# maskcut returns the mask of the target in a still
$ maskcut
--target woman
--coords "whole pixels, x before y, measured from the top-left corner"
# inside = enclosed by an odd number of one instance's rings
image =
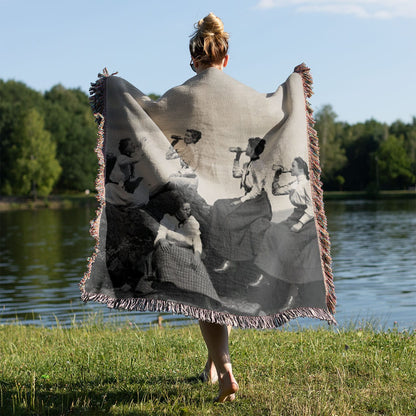
[[[106,202],[118,206],[138,205],[146,203],[148,199],[146,193],[141,192],[142,198],[138,197],[135,193],[143,178],[136,175],[135,168],[142,158],[141,149],[139,145],[134,143],[130,137],[119,140],[119,155],[116,157],[110,153],[106,157],[107,160],[105,194],[106,192]]]
[[[208,359],[203,373],[209,381],[214,382],[218,379],[219,387],[219,394],[216,400],[219,402],[232,401],[239,387],[233,375],[229,352],[228,342],[229,328],[225,325],[199,321],[200,328],[208,350]],[[228,65],[228,33],[224,32],[224,27],[222,21],[211,12],[209,15],[199,21],[196,25],[197,29],[190,40],[189,48],[191,56],[191,67],[198,74],[209,68],[215,68],[221,71]]]
[[[202,250],[199,223],[191,213],[191,204],[187,202],[176,200],[178,204],[173,215],[166,213],[160,222],[159,228],[154,242],[155,250],[153,257],[154,264],[156,265],[156,284],[166,285],[171,285],[172,290],[180,289],[180,293],[190,302],[194,301],[197,296],[200,304],[206,303],[206,308],[212,308],[220,304],[220,300],[201,259]]]
[[[315,139],[309,136],[313,119],[305,99],[311,95],[311,81],[308,67],[301,65],[271,94],[260,93],[224,73],[223,68],[228,64],[228,36],[220,19],[211,14],[199,22],[190,42],[191,65],[197,74],[181,84],[170,89],[155,101],[123,79],[105,71],[91,87],[91,103],[100,125],[97,153],[100,159],[100,168],[97,182],[101,206],[91,232],[96,238],[96,248],[80,286],[83,300],[102,302],[115,309],[164,311],[191,316],[200,320],[200,328],[208,349],[208,358],[202,378],[219,383],[218,402],[234,400],[238,385],[233,374],[228,345],[228,324],[244,328],[275,328],[296,317],[314,317],[336,323],[332,315],[335,303],[328,245],[322,245],[322,267],[328,266],[317,285],[303,285],[314,290],[294,309],[282,312],[279,289],[287,285],[275,279],[270,290],[253,289],[251,283],[261,270],[254,263],[261,247],[263,234],[259,232],[259,224],[271,230],[269,200],[264,188],[266,176],[262,167],[263,162],[272,170],[272,160],[286,158],[288,154],[298,154],[298,149],[315,149]],[[148,262],[160,221],[170,209],[175,198],[191,203],[193,216],[198,224],[202,246],[210,248],[202,260],[220,300],[219,307],[207,308],[195,301],[184,301],[185,290],[158,290],[153,287],[154,276]],[[148,202],[139,207],[133,206],[123,210],[105,203],[102,183],[104,168],[101,151],[116,149],[118,138],[127,134],[142,145],[143,159],[137,168],[142,179],[141,185],[148,190]],[[112,233],[119,234],[117,227],[120,223],[124,229],[118,240],[130,243],[112,261],[122,263],[127,253],[139,251],[141,262],[128,277],[129,290],[120,290],[112,283],[107,252],[107,242]],[[194,173],[198,183],[198,189],[180,181],[173,184],[171,180],[177,170],[178,160],[165,158],[171,147]],[[215,213],[218,223],[222,222],[224,212],[231,221],[223,222],[226,236],[218,242],[230,241],[223,253],[212,254],[211,230],[214,236]],[[240,181],[232,180],[230,173],[233,158],[229,152],[232,148],[244,147],[248,138],[252,138],[246,150],[248,162],[241,170],[239,163],[235,162],[234,177],[240,177]],[[239,262],[233,272],[223,274],[213,271],[224,260]],[[301,236],[312,221],[304,222],[303,214],[295,219],[303,223],[286,232]],[[192,129],[201,133],[198,140],[176,136]],[[243,221],[240,228],[241,241],[235,241],[232,235],[241,216]],[[196,246],[188,244],[186,259],[195,258]],[[175,248],[180,239],[168,229],[165,240],[176,239]],[[118,211],[112,224],[108,219],[112,215],[110,208]],[[319,221],[321,236],[326,239],[325,228]],[[132,218],[131,229],[127,229],[125,218]],[[313,165],[318,162],[316,152],[311,154]],[[280,215],[280,206],[276,206],[276,216]],[[273,245],[275,236],[267,235]],[[241,196],[230,201],[230,195]],[[160,242],[161,253],[166,242]],[[318,187],[317,178],[313,177],[314,185]],[[267,155],[263,152],[267,139]],[[137,229],[134,240],[130,235]],[[260,209],[251,210],[258,203]],[[178,249],[178,258],[173,261],[181,262]],[[310,203],[300,203],[306,208]],[[234,211],[242,214],[233,216]]]
[[[272,185],[272,195],[288,195],[291,203],[294,207],[292,214],[284,221],[276,224],[272,224],[265,234],[255,264],[268,275],[286,282],[290,284],[282,310],[292,308],[296,305],[299,285],[318,280],[322,280],[322,275],[316,229],[313,219],[314,218],[307,163],[300,157],[296,157],[292,163],[290,172],[296,179],[283,187],[279,183],[281,172],[277,171]]]
[[[217,256],[224,259],[223,265],[214,270],[218,273],[223,273],[234,267],[236,262],[252,260],[257,254],[256,250],[259,246],[265,231],[269,227],[272,214],[270,203],[265,189],[266,175],[266,169],[260,157],[264,150],[266,141],[258,137],[249,139],[245,153],[250,160],[241,167],[239,163],[242,152],[240,148],[230,150],[237,152],[233,165],[233,178],[240,178],[240,186],[245,194],[239,198],[217,200],[213,206],[211,216],[210,242],[212,250]]]
[[[104,129],[100,133],[99,150],[103,144],[110,150],[116,146],[116,138],[128,131],[135,140],[149,146],[143,146],[144,158],[139,167],[143,185],[149,190],[148,204],[124,211],[133,212],[138,231],[134,242],[113,261],[123,261],[124,252],[139,250],[143,261],[137,274],[128,277],[137,281],[139,286],[131,286],[133,290],[119,294],[108,280],[109,268],[104,262],[106,255],[104,251],[108,235],[113,232],[120,221],[108,226],[109,206],[102,206],[94,226],[98,250],[92,260],[81,286],[83,300],[95,300],[111,306],[131,310],[160,310],[192,316],[200,320],[200,328],[208,349],[208,357],[203,378],[213,382],[218,378],[219,386],[218,402],[233,400],[238,386],[233,374],[229,354],[227,325],[254,328],[278,327],[289,319],[300,316],[315,317],[334,322],[327,309],[324,282],[317,291],[319,295],[307,300],[306,308],[299,308],[291,313],[281,313],[278,291],[253,289],[247,284],[262,271],[254,264],[264,234],[258,231],[262,227],[269,228],[271,212],[267,194],[264,189],[266,178],[262,164],[283,157],[299,148],[307,149],[309,140],[307,127],[310,119],[306,117],[305,94],[311,94],[307,87],[308,69],[302,65],[272,94],[260,93],[232,78],[222,71],[228,62],[228,34],[224,32],[221,20],[211,14],[199,22],[190,42],[191,64],[197,74],[179,85],[170,89],[155,102],[128,82],[105,71],[92,87],[94,112],[106,115]],[[145,290],[146,277],[153,278],[153,274],[148,274],[148,255],[153,252],[159,222],[170,209],[175,198],[181,198],[191,204],[193,216],[199,225],[202,247],[209,247],[203,261],[221,303],[220,307],[208,308],[193,301],[183,301],[185,291],[155,290],[151,280],[151,290]],[[180,181],[173,184],[171,180],[177,169],[177,159],[165,159],[171,146],[194,173],[198,183],[198,190]],[[234,175],[239,181],[230,179],[232,161],[229,152],[232,148],[243,147],[249,137],[247,149],[248,163],[240,169],[239,159],[235,162]],[[224,225],[224,237],[219,237],[218,242],[226,246],[224,252],[213,254],[216,243],[211,241],[211,231],[215,237],[215,221]],[[233,272],[223,274],[213,271],[224,260],[239,262]],[[201,133],[198,140],[176,136],[192,129]],[[233,234],[237,227],[241,241],[235,241]],[[179,240],[176,235],[166,232],[167,239]],[[186,259],[196,256],[188,246]],[[332,307],[334,297],[332,293],[327,296]],[[264,156],[265,138],[269,151]],[[286,285],[274,282],[277,289]],[[241,195],[230,201],[230,195]],[[161,255],[160,264],[167,256]],[[260,209],[251,209],[258,204]],[[124,234],[131,234],[130,228]],[[168,271],[164,277],[170,278]]]
[[[177,172],[173,173],[169,176],[169,182],[172,187],[179,189],[188,187],[196,191],[198,186],[198,178],[195,172],[179,155],[175,149],[175,145],[180,141],[182,141],[187,145],[192,145],[197,143],[201,138],[201,132],[194,129],[187,129],[185,133],[184,137],[174,135],[170,136],[173,140],[165,156],[166,160],[179,159],[180,168]]]

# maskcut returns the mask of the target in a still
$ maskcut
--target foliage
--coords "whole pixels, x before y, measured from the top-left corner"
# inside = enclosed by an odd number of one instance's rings
[[[15,183],[18,179],[12,175],[13,166],[15,162],[12,149],[13,145],[13,134],[19,127],[19,123],[30,108],[42,109],[43,95],[27,87],[24,83],[13,81],[4,82],[0,79],[0,193],[8,195],[17,194],[15,187]]]
[[[316,330],[277,330],[271,331],[233,330],[229,341],[234,370],[240,389],[234,402],[218,405],[212,403],[219,386],[199,383],[197,377],[206,359],[206,351],[198,326],[141,330],[131,323],[116,325],[96,322],[79,327],[75,324],[66,330],[58,326],[52,329],[17,325],[0,327],[0,413],[22,415],[86,415],[280,415],[284,416],[331,415],[414,415],[416,400],[415,386],[416,382],[416,332],[396,331],[376,332],[370,327],[332,331],[322,327]]]
[[[320,156],[322,172],[322,178],[325,190],[370,191],[377,191],[381,189],[406,189],[415,183],[416,169],[416,118],[413,118],[412,123],[407,124],[397,120],[390,126],[372,119],[352,125],[337,121],[337,116],[330,105],[325,105],[315,115],[316,123],[315,127],[320,141]]]
[[[86,189],[93,189],[97,168],[97,160],[94,151],[96,144],[96,126],[89,105],[88,98],[82,91],[75,89],[66,89],[61,85],[56,85],[49,91],[45,93],[45,106],[47,110],[45,118],[46,127],[51,133],[57,146],[58,158],[63,170],[57,186],[61,190],[75,190],[82,191]]]
[[[345,150],[342,146],[341,140],[344,127],[342,123],[337,123],[336,120],[337,116],[330,105],[325,105],[317,114],[315,127],[319,134],[320,146],[320,161],[323,174],[323,179],[326,181],[337,181],[335,174],[346,165],[347,161],[345,154]]]
[[[397,187],[402,188],[407,184],[415,181],[415,176],[412,172],[412,160],[406,151],[404,145],[404,141],[402,137],[398,138],[396,136],[390,135],[386,140],[382,142],[376,153],[376,159],[378,166],[380,181],[385,184],[391,189]]]
[[[60,85],[55,86],[48,91],[42,94],[31,89],[22,83],[13,81],[0,82],[0,159],[1,163],[0,172],[0,190],[2,194],[14,195],[26,193],[26,187],[22,185],[21,174],[16,174],[15,163],[16,154],[24,152],[21,148],[25,140],[18,136],[23,132],[19,125],[30,109],[35,109],[44,121],[44,130],[48,132],[44,137],[52,143],[52,149],[56,149],[56,157],[61,167],[61,174],[57,182],[53,172],[45,169],[45,173],[51,173],[49,183],[56,183],[57,188],[61,191],[65,190],[82,191],[86,189],[93,189],[97,168],[97,160],[94,151],[96,144],[96,128],[87,95],[78,89],[66,89]],[[46,193],[46,187],[41,193]],[[28,166],[23,171],[28,171]]]
[[[149,95],[148,93],[148,97],[153,100],[156,101],[162,96],[159,95],[154,93],[150,93]]]
[[[21,82],[0,80],[0,194],[13,195],[28,191],[27,179],[23,179],[21,173],[33,172],[35,161],[29,166],[20,166],[23,170],[16,171],[17,156],[25,154],[25,150],[18,148],[28,141],[19,136],[23,132],[21,123],[33,108],[37,111],[38,123],[44,122],[42,133],[38,128],[37,142],[51,143],[50,158],[54,159],[52,150],[56,148],[56,158],[61,168],[61,174],[56,181],[56,167],[44,170],[45,175],[48,171],[51,175],[48,181],[43,177],[42,194],[49,193],[52,185],[57,192],[93,190],[97,169],[97,159],[94,151],[97,134],[87,95],[79,89],[67,89],[61,85],[56,85],[43,94],[32,89]],[[414,184],[416,175],[416,116],[409,124],[399,120],[389,125],[374,120],[370,120],[352,125],[337,120],[337,115],[330,105],[325,105],[315,113],[316,127],[320,141],[320,157],[324,190],[367,191],[377,191],[381,189],[406,189]],[[159,95],[152,93],[148,96],[154,100],[160,99]],[[19,159],[19,163],[25,163],[23,159]]]
[[[56,145],[52,142],[50,133],[44,129],[44,121],[42,116],[38,113],[36,109],[32,109],[23,114],[18,123],[11,136],[12,145],[10,149],[10,155],[12,156],[11,171],[11,177],[15,178],[14,188],[17,193],[22,194],[31,194],[35,197],[49,195],[55,183],[61,172],[61,168],[56,158]]]

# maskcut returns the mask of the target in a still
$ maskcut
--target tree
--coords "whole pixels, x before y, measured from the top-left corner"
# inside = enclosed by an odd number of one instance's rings
[[[413,175],[416,175],[416,117],[413,117],[412,122],[408,124],[403,123],[402,121],[397,121],[392,124],[389,129],[389,133],[397,137],[403,137],[403,145],[408,155],[412,161],[412,171]]]
[[[412,159],[405,150],[403,137],[399,138],[395,136],[391,135],[383,142],[382,142],[376,154],[377,158],[380,180],[382,186],[388,189],[397,188],[401,189],[406,188],[415,181],[415,176],[412,172]]]
[[[22,104],[26,108],[34,108],[41,109],[43,105],[43,97],[41,93],[34,90],[29,87],[22,82],[12,80],[6,81],[0,80],[0,102],[5,103]]]
[[[335,113],[330,105],[324,105],[316,114],[316,120],[315,129],[317,130],[320,143],[320,160],[322,171],[322,178],[325,185],[339,186],[339,183],[336,178],[338,177],[341,170],[347,163],[347,159],[345,155],[345,150],[342,146],[342,135],[344,128],[344,123],[336,122],[337,114]]]
[[[20,112],[16,111],[16,106],[8,102],[0,102],[0,190],[1,194],[12,195],[12,186],[13,178],[11,175],[12,156],[11,155],[12,140],[11,136],[15,127],[17,116]]]
[[[157,101],[161,96],[155,93],[150,93],[149,92],[148,97],[154,101]]]
[[[62,190],[75,190],[82,191],[86,189],[93,189],[97,170],[97,159],[94,151],[96,144],[97,128],[94,122],[94,118],[89,105],[88,96],[79,89],[67,89],[60,85],[56,85],[49,91],[45,93],[45,106],[47,110],[45,116],[45,124],[57,146],[57,157],[62,169],[62,174],[56,187]]]
[[[31,109],[22,115],[16,128],[12,134],[12,143],[11,154],[13,158],[11,162],[11,174],[14,179],[13,186],[13,194],[32,194],[33,197],[49,195],[61,172],[61,168],[56,158],[56,145],[52,142],[50,133],[44,129],[44,122],[43,118],[36,109]]]
[[[0,193],[10,195],[13,193],[13,184],[16,178],[12,174],[13,166],[15,162],[15,157],[12,150],[14,144],[12,139],[13,131],[17,128],[20,121],[28,108],[35,108],[42,112],[43,100],[42,94],[33,90],[25,85],[24,83],[11,80],[6,82],[0,80]]]
[[[388,130],[388,126],[373,119],[365,122],[356,124],[347,129],[345,139],[346,154],[348,162],[341,174],[346,180],[345,185],[345,189],[352,190],[378,190],[377,175],[376,154],[381,142],[387,138]]]

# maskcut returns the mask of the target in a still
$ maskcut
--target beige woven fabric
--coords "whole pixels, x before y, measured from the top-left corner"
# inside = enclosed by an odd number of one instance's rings
[[[246,327],[273,327],[299,316],[315,317],[335,322],[330,311],[335,300],[328,272],[330,259],[317,231],[326,232],[321,212],[317,218],[317,206],[321,204],[319,176],[310,169],[319,165],[311,140],[311,120],[305,100],[305,71],[295,72],[273,93],[263,94],[248,87],[215,68],[210,68],[169,91],[155,102],[124,79],[114,76],[104,76],[93,88],[93,106],[101,115],[104,124],[98,149],[103,161],[98,187],[103,204],[94,226],[97,247],[81,286],[84,300],[96,300],[117,308],[170,311],[190,315],[200,319]]]

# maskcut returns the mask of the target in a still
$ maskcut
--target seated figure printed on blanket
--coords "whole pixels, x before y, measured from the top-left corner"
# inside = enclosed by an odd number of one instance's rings
[[[207,297],[215,301],[219,304],[220,300],[212,283],[208,273],[201,259],[202,251],[202,245],[200,234],[199,223],[191,213],[191,204],[188,202],[177,200],[175,202],[178,206],[173,215],[167,213],[163,216],[154,242],[155,248],[153,255],[153,261],[156,277],[154,287],[157,289],[164,289],[168,283],[171,292],[178,288],[179,290],[176,296],[201,297]]]
[[[179,188],[188,187],[192,188],[196,190],[198,186],[198,180],[197,176],[195,172],[179,155],[175,148],[175,144],[176,146],[181,140],[186,145],[194,144],[198,142],[201,138],[201,132],[197,130],[193,129],[187,129],[185,133],[184,137],[176,135],[171,136],[172,141],[170,146],[165,156],[167,160],[178,159],[180,164],[180,168],[177,172],[173,173],[169,176],[170,184],[174,187]]]
[[[107,202],[116,205],[140,205],[146,203],[148,199],[148,193],[138,189],[143,178],[136,175],[135,168],[142,158],[141,146],[128,137],[120,140],[118,148],[120,154],[116,156],[112,153],[106,154],[105,190],[105,197]]]
[[[107,255],[106,259],[107,267],[113,287],[125,296],[139,296],[165,299],[164,293],[168,293],[175,299],[179,298],[184,302],[210,308],[214,307],[218,308],[221,303],[205,266],[201,259],[202,247],[200,224],[191,212],[191,202],[186,201],[186,196],[195,204],[196,212],[203,223],[207,222],[207,215],[201,215],[201,211],[207,211],[207,205],[197,193],[198,178],[194,171],[180,158],[174,147],[181,140],[186,146],[195,144],[201,137],[201,132],[193,129],[187,129],[184,137],[174,135],[172,143],[165,156],[166,160],[178,160],[182,169],[168,176],[169,182],[160,187],[148,197],[147,203],[137,204],[127,197],[116,199],[113,192],[106,192],[106,215],[108,231],[106,242]],[[124,196],[127,191],[123,184],[134,169],[134,165],[141,162],[138,153],[130,152],[138,148],[128,143],[127,151],[123,148],[120,163],[127,173],[118,184],[116,190]],[[113,178],[111,169],[108,176]],[[109,186],[115,185],[110,179]]]

